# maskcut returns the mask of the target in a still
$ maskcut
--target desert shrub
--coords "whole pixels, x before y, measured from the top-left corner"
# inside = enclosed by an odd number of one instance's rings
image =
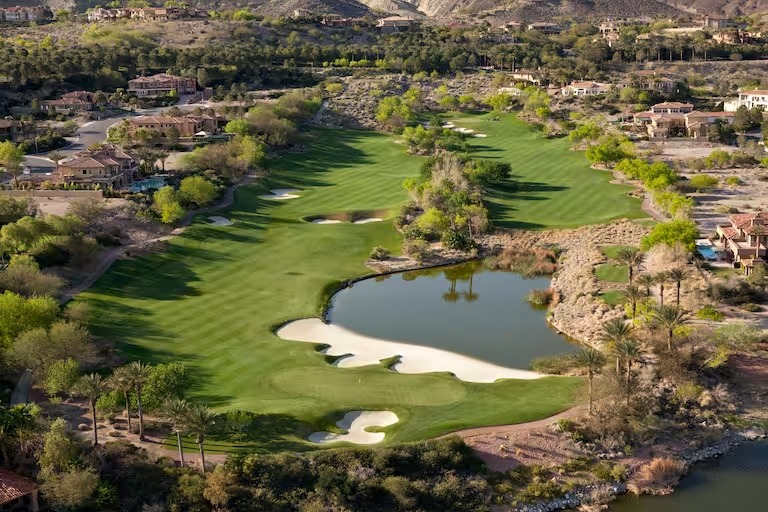
[[[531,363],[531,369],[539,373],[554,375],[561,375],[571,373],[577,366],[572,354],[561,354],[559,355],[543,357],[534,359]]]
[[[719,213],[726,214],[734,214],[739,213],[739,209],[735,207],[724,205],[718,205],[715,207],[715,211]]]
[[[446,248],[463,251],[468,251],[477,245],[467,235],[462,232],[454,230],[448,230],[442,233],[441,241]]]
[[[403,252],[418,262],[420,262],[428,258],[431,254],[431,250],[429,245],[426,241],[418,239],[410,240],[406,239],[403,245]]]
[[[564,495],[565,493],[564,489],[556,483],[549,480],[543,481],[534,480],[519,492],[516,497],[517,501],[531,503],[531,502],[551,500],[558,498]]]
[[[718,182],[718,178],[704,174],[699,174],[691,178],[688,183],[689,187],[699,192],[709,190],[717,186]]]
[[[391,253],[389,249],[381,246],[376,246],[378,247],[374,247],[369,256],[369,258],[375,260],[380,260],[378,261],[389,259]]]
[[[730,187],[736,187],[742,184],[742,182],[740,178],[736,176],[732,176],[726,179],[726,184]]]
[[[712,305],[705,305],[696,313],[696,317],[703,320],[710,320],[719,322],[723,320],[724,314],[718,310],[716,306]]]
[[[641,494],[645,492],[653,492],[654,489],[661,489],[671,487],[677,484],[682,476],[686,474],[687,470],[687,466],[685,462],[671,458],[664,457],[662,458],[655,458],[648,464],[640,468],[636,474],[633,485],[629,486],[631,491],[637,494]]]
[[[487,264],[492,268],[497,269],[509,270],[520,273],[527,277],[553,274],[557,267],[557,254],[553,249],[537,247],[535,248],[512,248],[503,250],[501,253],[487,260]]]
[[[626,468],[622,465],[615,465],[605,461],[603,461],[593,467],[592,470],[593,475],[600,480],[607,481],[615,481],[619,482],[626,480]]]
[[[570,459],[563,463],[560,467],[564,472],[570,473],[588,470],[592,465],[594,461],[592,457],[584,456],[578,456],[578,457]]]
[[[682,404],[690,402],[696,401],[703,390],[701,386],[693,382],[684,382],[678,385],[674,394],[675,398]]]
[[[551,287],[547,289],[535,289],[530,291],[526,296],[525,300],[536,306],[548,306],[551,302],[553,298],[554,291]]]

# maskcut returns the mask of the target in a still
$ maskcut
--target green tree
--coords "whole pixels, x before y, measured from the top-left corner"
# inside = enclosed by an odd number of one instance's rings
[[[698,229],[696,225],[693,221],[685,219],[677,219],[656,224],[646,236],[642,239],[641,248],[646,251],[658,245],[666,245],[670,247],[674,247],[679,244],[687,250],[692,252],[695,248],[695,242],[698,235]]]
[[[589,397],[588,414],[591,416],[593,412],[593,381],[594,375],[601,372],[606,363],[606,357],[602,352],[590,347],[583,347],[574,357],[574,361],[577,366],[586,370],[588,382],[588,393]]]
[[[652,275],[646,273],[644,274],[640,274],[637,279],[637,284],[645,289],[645,295],[650,297],[650,291],[651,287],[656,283]]]
[[[690,178],[689,183],[690,187],[698,192],[706,191],[716,187],[718,183],[718,179],[712,176],[704,174],[699,174]]]
[[[156,191],[153,196],[153,204],[156,211],[160,214],[162,223],[171,224],[179,221],[184,216],[185,212],[178,199],[178,195],[172,186],[165,186]]]
[[[616,347],[622,343],[631,336],[632,330],[632,325],[628,323],[622,318],[617,317],[606,321],[601,326],[600,339],[605,342],[612,352],[616,353]],[[616,363],[616,370],[617,376],[620,372],[621,359],[617,354]]]
[[[195,441],[198,445],[201,458],[201,467],[204,475],[206,470],[205,466],[204,445],[205,437],[212,428],[215,423],[217,415],[210,409],[206,406],[195,404],[189,406],[184,420],[184,424],[187,431],[191,434],[195,436]]]
[[[107,389],[107,383],[101,375],[94,373],[82,376],[75,386],[76,392],[84,396],[88,399],[92,414],[92,418],[94,446],[98,445],[98,428],[96,412],[96,404],[98,399]]]
[[[13,176],[15,188],[18,188],[18,176],[21,172],[24,159],[24,152],[22,147],[10,141],[0,142],[0,164],[5,170]]]
[[[616,258],[619,262],[627,266],[628,271],[629,285],[633,284],[634,273],[635,269],[641,265],[644,260],[645,256],[643,252],[636,248],[623,248],[618,251]]]
[[[667,335],[667,347],[670,352],[672,349],[672,343],[675,329],[684,325],[688,322],[687,314],[678,306],[660,305],[654,309],[651,319],[652,324],[658,328],[664,329]]]
[[[186,418],[190,413],[190,405],[186,400],[177,398],[170,398],[165,403],[163,407],[163,413],[171,422],[173,430],[177,438],[177,443],[181,465],[184,466],[184,454],[181,436],[184,431]]]
[[[59,308],[56,300],[50,297],[34,297],[27,299],[15,293],[7,291],[0,295],[0,344],[10,345],[20,333],[37,328],[48,328],[55,320],[59,312]]]
[[[54,396],[62,394],[69,394],[75,386],[80,376],[80,366],[78,362],[71,358],[55,360],[48,367],[45,374],[44,388],[46,393],[50,396]]]
[[[183,179],[180,184],[179,195],[182,200],[193,204],[199,207],[209,204],[217,195],[216,189],[214,184],[202,176],[190,176]]]
[[[638,287],[633,285],[629,285],[626,289],[622,291],[622,296],[629,305],[630,307],[630,318],[634,319],[636,316],[638,303],[643,300],[645,296],[642,292]]]
[[[633,146],[629,139],[623,136],[610,135],[605,137],[600,143],[589,146],[586,151],[586,158],[593,164],[598,164],[609,165],[631,157],[634,152]]]
[[[122,393],[125,403],[125,407],[127,422],[128,432],[133,433],[129,395],[134,386],[133,379],[127,367],[123,366],[115,369],[112,374],[109,381],[110,387],[118,392]]]
[[[142,392],[150,372],[151,367],[139,361],[134,361],[125,366],[127,376],[131,381],[136,392],[138,417],[139,421],[139,440],[144,441],[144,426],[142,400]]]
[[[22,404],[10,407],[0,406],[0,455],[2,455],[2,466],[7,467],[11,465],[16,457],[22,450],[22,445],[36,434],[40,429],[40,411],[39,407],[33,404]]]
[[[224,130],[227,133],[231,133],[236,135],[245,136],[249,135],[251,130],[250,125],[245,119],[239,118],[241,119],[234,119],[230,121],[225,125]]]

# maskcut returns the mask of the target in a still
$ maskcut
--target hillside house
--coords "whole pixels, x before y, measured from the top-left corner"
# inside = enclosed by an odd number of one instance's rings
[[[607,94],[611,90],[611,85],[597,82],[572,82],[572,83],[561,89],[561,94],[565,97],[574,96],[572,97],[594,96]]]
[[[176,128],[180,137],[190,137],[217,134],[219,131],[219,118],[215,116],[204,114],[199,116],[190,114],[186,116],[141,116],[133,118],[129,120],[129,132],[134,133],[140,129],[156,132],[162,134],[166,134],[170,128]]]
[[[23,129],[22,124],[18,121],[10,119],[0,119],[0,140],[4,141],[6,140],[17,141],[23,139]]]
[[[522,23],[513,21],[511,21],[504,24],[499,27],[505,32],[514,32],[514,33],[522,31],[523,25]]]
[[[527,28],[530,31],[537,31],[543,34],[548,35],[555,35],[559,34],[564,30],[561,26],[555,23],[545,22],[536,22],[528,25]]]
[[[131,18],[131,9],[118,8],[112,9],[106,9],[98,7],[87,11],[86,15],[88,22],[97,22],[112,21],[120,19]]]
[[[147,97],[164,96],[175,90],[179,94],[192,94],[196,92],[197,88],[197,82],[195,78],[180,77],[164,73],[160,73],[147,77],[138,77],[128,82],[128,92],[140,97]]]
[[[74,158],[60,162],[55,174],[57,182],[68,183],[94,185],[98,184],[104,187],[124,187],[138,177],[138,163],[136,159],[115,145],[103,145],[99,148],[94,150],[88,150],[80,153]]]
[[[406,32],[417,30],[420,26],[420,22],[414,18],[398,16],[389,16],[391,17],[382,18],[377,21],[377,26],[383,33]]]
[[[719,18],[706,16],[702,23],[702,29],[723,29],[738,26],[734,20],[727,18]]]
[[[0,510],[11,512],[39,512],[38,495],[38,485],[33,481],[6,469],[0,469]]]
[[[739,107],[744,106],[749,109],[758,108],[768,111],[768,90],[754,90],[750,91],[744,91],[739,93],[739,96],[736,100],[724,102],[724,110],[727,112],[735,112]]]
[[[86,91],[76,91],[62,95],[59,99],[42,101],[42,107],[52,112],[66,114],[76,112],[81,112],[93,110],[95,106],[93,99],[93,93]]]
[[[662,103],[656,104],[650,107],[650,112],[658,114],[684,114],[693,112],[694,108],[694,105],[690,103],[674,102],[664,102]]]
[[[716,231],[719,239],[714,242],[715,247],[726,252],[734,263],[741,263],[745,265],[752,265],[757,261],[764,261],[766,254],[766,244],[768,244],[768,212],[761,211],[757,213],[736,214],[729,216],[730,224],[717,226]]]
[[[12,6],[14,7],[0,8],[0,21],[9,22],[21,22],[45,20],[54,18],[51,10],[46,7],[36,6],[30,7]]]
[[[682,80],[673,76],[659,74],[654,71],[641,70],[633,73],[628,77],[621,80],[617,84],[619,88],[633,87],[639,90],[655,92],[666,95],[672,94],[683,84]]]
[[[364,18],[356,17],[358,18],[345,17],[334,15],[326,15],[321,20],[321,24],[329,27],[340,28],[360,27],[369,24]]]
[[[705,112],[692,110],[692,104],[673,102],[655,105],[656,109],[651,111],[634,114],[634,125],[645,126],[649,137],[656,139],[661,139],[679,136],[687,136],[695,139],[706,138],[710,135],[710,129],[718,124],[733,124],[734,114],[725,112]]]

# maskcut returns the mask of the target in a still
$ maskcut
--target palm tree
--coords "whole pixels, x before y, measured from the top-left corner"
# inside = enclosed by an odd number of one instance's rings
[[[652,324],[667,331],[667,344],[668,350],[672,351],[672,341],[674,334],[674,330],[688,322],[687,314],[678,305],[674,306],[668,306],[661,305],[654,309],[652,316]]]
[[[216,415],[211,409],[206,406],[194,404],[190,405],[184,419],[184,423],[187,431],[195,436],[195,442],[198,444],[201,458],[202,471],[205,475],[204,441],[206,434],[215,423]]]
[[[631,317],[634,319],[636,315],[637,304],[644,298],[642,291],[637,286],[631,285],[622,291],[622,295],[626,301],[630,304],[631,310]]]
[[[126,366],[126,371],[136,391],[137,399],[137,407],[139,422],[139,440],[144,441],[143,416],[143,412],[141,398],[142,389],[149,375],[150,366],[138,361],[134,361]]]
[[[168,417],[171,421],[173,426],[173,430],[176,435],[181,465],[184,466],[184,455],[181,435],[185,427],[185,421],[186,417],[189,412],[189,403],[185,400],[177,398],[171,398],[166,401],[163,408],[166,417]]]
[[[122,367],[114,370],[109,383],[112,388],[122,393],[125,401],[128,431],[131,433],[133,432],[132,428],[130,406],[129,394],[133,388],[133,381],[126,367]]]
[[[633,284],[634,271],[643,261],[645,256],[643,252],[636,248],[625,248],[618,251],[616,258],[619,262],[626,265],[628,269],[629,284]]]
[[[668,274],[669,278],[675,283],[676,287],[676,302],[679,306],[680,302],[680,294],[682,282],[690,276],[690,271],[682,267],[678,267],[669,271]]]
[[[626,364],[625,371],[626,369],[626,381],[628,387],[631,380],[631,371],[632,365],[642,357],[643,351],[642,347],[638,341],[631,338],[628,338],[621,343],[617,349],[620,353]]]
[[[593,379],[594,375],[600,372],[606,363],[606,358],[603,353],[591,347],[584,347],[574,357],[575,364],[579,367],[586,369],[587,373],[588,383],[589,402],[588,409],[588,414],[591,415],[593,411]]]
[[[640,274],[637,279],[637,285],[645,288],[646,296],[650,296],[650,291],[651,287],[655,284],[655,278],[650,274]]]
[[[660,299],[660,303],[663,307],[664,303],[664,290],[665,286],[669,281],[670,277],[668,272],[664,271],[660,271],[654,275],[654,279],[655,283],[659,286]]]
[[[601,335],[601,339],[608,344],[611,349],[612,350],[630,336],[632,330],[632,326],[625,322],[623,318],[614,318],[603,323],[601,327],[602,331]],[[616,372],[618,376],[620,373],[620,357],[617,355],[616,362]]]
[[[94,445],[98,445],[98,439],[96,413],[96,404],[98,399],[107,389],[106,382],[102,376],[95,373],[91,373],[80,378],[76,385],[77,392],[88,398],[89,404],[91,409],[93,426]]]

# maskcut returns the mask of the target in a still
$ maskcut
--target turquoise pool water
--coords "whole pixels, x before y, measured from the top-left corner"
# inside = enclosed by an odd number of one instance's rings
[[[127,188],[132,192],[143,192],[147,190],[154,189],[158,189],[166,185],[166,179],[161,177],[153,177],[134,183]]]
[[[706,259],[712,261],[717,260],[719,256],[718,252],[712,245],[708,245],[702,244],[697,243],[696,247],[698,252]]]

